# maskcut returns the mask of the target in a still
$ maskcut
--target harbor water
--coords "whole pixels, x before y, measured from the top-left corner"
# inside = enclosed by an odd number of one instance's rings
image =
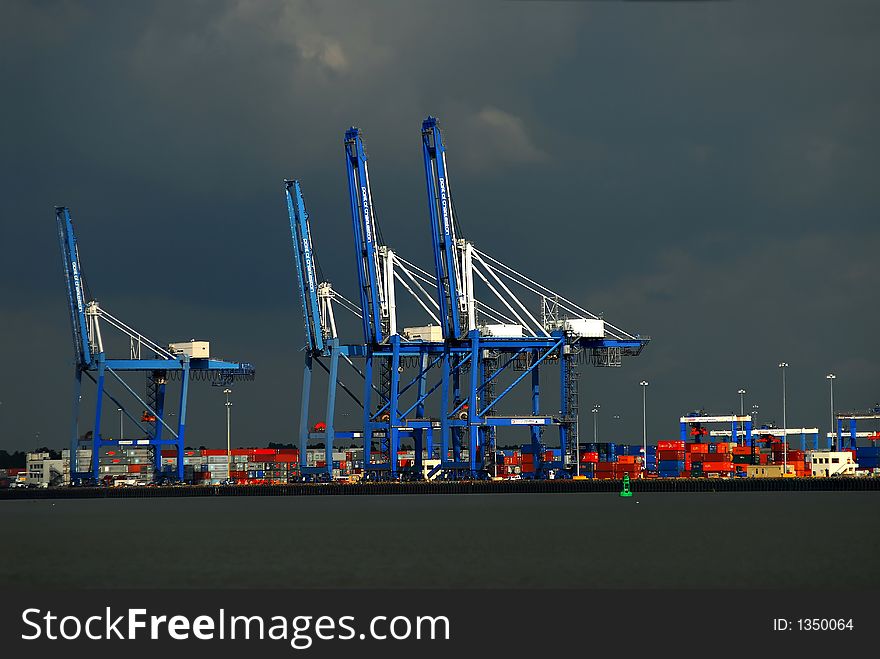
[[[0,516],[5,530],[0,557],[0,584],[23,588],[538,588],[633,588],[740,589],[771,588],[872,589],[880,588],[880,527],[876,513],[880,498],[879,492],[637,493],[629,499],[611,493],[563,494],[156,498],[150,499],[21,500],[0,502]]]

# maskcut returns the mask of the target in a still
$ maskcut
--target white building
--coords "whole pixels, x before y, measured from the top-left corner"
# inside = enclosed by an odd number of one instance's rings
[[[50,459],[50,454],[45,452],[38,453],[28,453],[26,457],[27,483],[30,485],[60,485],[63,480],[63,460],[59,459]]]
[[[846,451],[809,451],[806,455],[806,460],[811,468],[811,475],[814,477],[827,477],[847,475],[855,475],[858,464],[853,461],[851,452]]]

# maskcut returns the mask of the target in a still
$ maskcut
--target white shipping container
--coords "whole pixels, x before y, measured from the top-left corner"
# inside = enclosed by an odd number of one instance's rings
[[[209,341],[198,341],[192,340],[187,342],[179,342],[169,344],[169,352],[176,355],[185,355],[191,358],[201,358],[206,359],[210,357]]]
[[[442,329],[439,325],[427,325],[429,326],[409,327],[404,328],[403,337],[409,340],[416,341],[443,342]]]
[[[226,454],[221,456],[207,456],[207,464],[227,464],[228,460]]]
[[[605,334],[604,324],[604,320],[600,319],[594,319],[576,318],[574,319],[569,319],[565,321],[565,330],[574,333],[576,336],[584,338],[604,338]]]
[[[523,335],[523,329],[522,325],[516,324],[488,324],[480,327],[480,332],[485,336],[508,338],[521,338]]]

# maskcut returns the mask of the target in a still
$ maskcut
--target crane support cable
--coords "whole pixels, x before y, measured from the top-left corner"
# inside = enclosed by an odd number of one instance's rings
[[[475,265],[472,269],[491,291],[508,309],[512,313],[516,319],[524,328],[528,327],[527,323],[519,316],[513,308],[495,288]]]
[[[436,289],[436,281],[435,276],[401,257],[397,254],[397,259],[405,265],[411,270],[419,274],[415,275],[425,283]]]
[[[395,279],[401,283],[404,287],[416,301],[435,322],[439,325],[440,321],[436,315],[424,302],[419,295],[417,295],[405,280],[401,277],[399,273],[395,271],[394,275]]]
[[[480,256],[479,252],[475,252],[474,255],[479,262],[484,266],[489,274],[495,281],[498,285],[502,287],[505,291],[524,313],[535,325],[544,336],[549,336],[543,326],[528,310],[522,303],[499,278],[492,267]]]
[[[358,318],[362,318],[362,316],[357,305],[346,298],[336,290],[333,290],[333,299],[337,300],[343,308],[357,316]]]
[[[541,290],[536,290],[519,281],[517,283],[521,286],[539,295],[546,297],[551,297],[571,307],[570,312],[583,314],[590,318],[596,319],[600,318],[591,312],[517,271],[480,250],[474,249],[476,253],[507,271],[506,276],[515,281],[516,276]],[[614,337],[637,340],[637,337],[605,321],[606,330],[607,328],[622,335]]]
[[[514,321],[510,318],[501,312],[487,304],[479,300],[475,300],[479,312],[480,308],[485,309],[484,313],[487,315],[492,315],[502,318],[499,322],[506,323],[514,323]]]
[[[398,263],[399,267],[410,279],[423,295],[435,309],[439,310],[439,304],[436,300],[418,281],[404,264]]]
[[[105,320],[112,325],[126,334],[131,338],[136,340],[143,344],[163,358],[173,360],[177,359],[171,352],[144,336],[115,317],[99,306],[98,309],[99,313],[99,317]]]

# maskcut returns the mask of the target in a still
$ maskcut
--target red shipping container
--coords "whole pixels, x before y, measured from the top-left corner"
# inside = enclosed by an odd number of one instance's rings
[[[721,442],[716,444],[716,453],[728,453],[730,448],[730,444],[726,442]]]
[[[224,449],[203,449],[201,453],[204,456],[223,456],[227,455],[227,451]]]
[[[275,449],[265,449],[255,448],[250,450],[250,452],[255,455],[259,455],[263,456],[268,455],[275,455],[278,451]]]
[[[688,452],[701,454],[709,452],[709,448],[708,444],[704,443],[697,443],[696,442],[688,444]]]
[[[535,471],[533,463],[523,463],[521,470],[524,473],[532,473]]]
[[[599,462],[599,456],[598,452],[581,452],[581,463],[595,463]]]
[[[143,465],[129,465],[129,473],[138,474],[136,473],[141,473]]]
[[[635,464],[635,456],[626,455],[617,456],[617,463],[619,464],[630,465]]]
[[[657,452],[657,461],[678,461],[685,460],[688,454],[683,450],[679,451],[663,450]]]
[[[704,473],[713,473],[730,472],[734,471],[733,464],[732,462],[703,462],[703,469]]]
[[[732,455],[751,455],[751,447],[745,446],[733,446],[732,449]]]
[[[326,468],[326,461],[322,461],[324,460],[320,461],[316,461],[316,467],[322,468]]]
[[[161,457],[166,458],[172,458],[177,456],[177,452],[176,449],[162,449],[161,452]]]
[[[543,460],[547,462],[550,462],[554,460],[554,456],[553,451],[545,451],[543,455]]]
[[[534,461],[534,455],[529,453],[523,453],[522,456],[522,464],[528,464],[533,465]]]
[[[675,451],[681,451],[685,450],[685,446],[686,442],[682,440],[674,440],[672,441],[666,440],[662,441],[658,441],[657,446],[658,451],[670,450]]]

